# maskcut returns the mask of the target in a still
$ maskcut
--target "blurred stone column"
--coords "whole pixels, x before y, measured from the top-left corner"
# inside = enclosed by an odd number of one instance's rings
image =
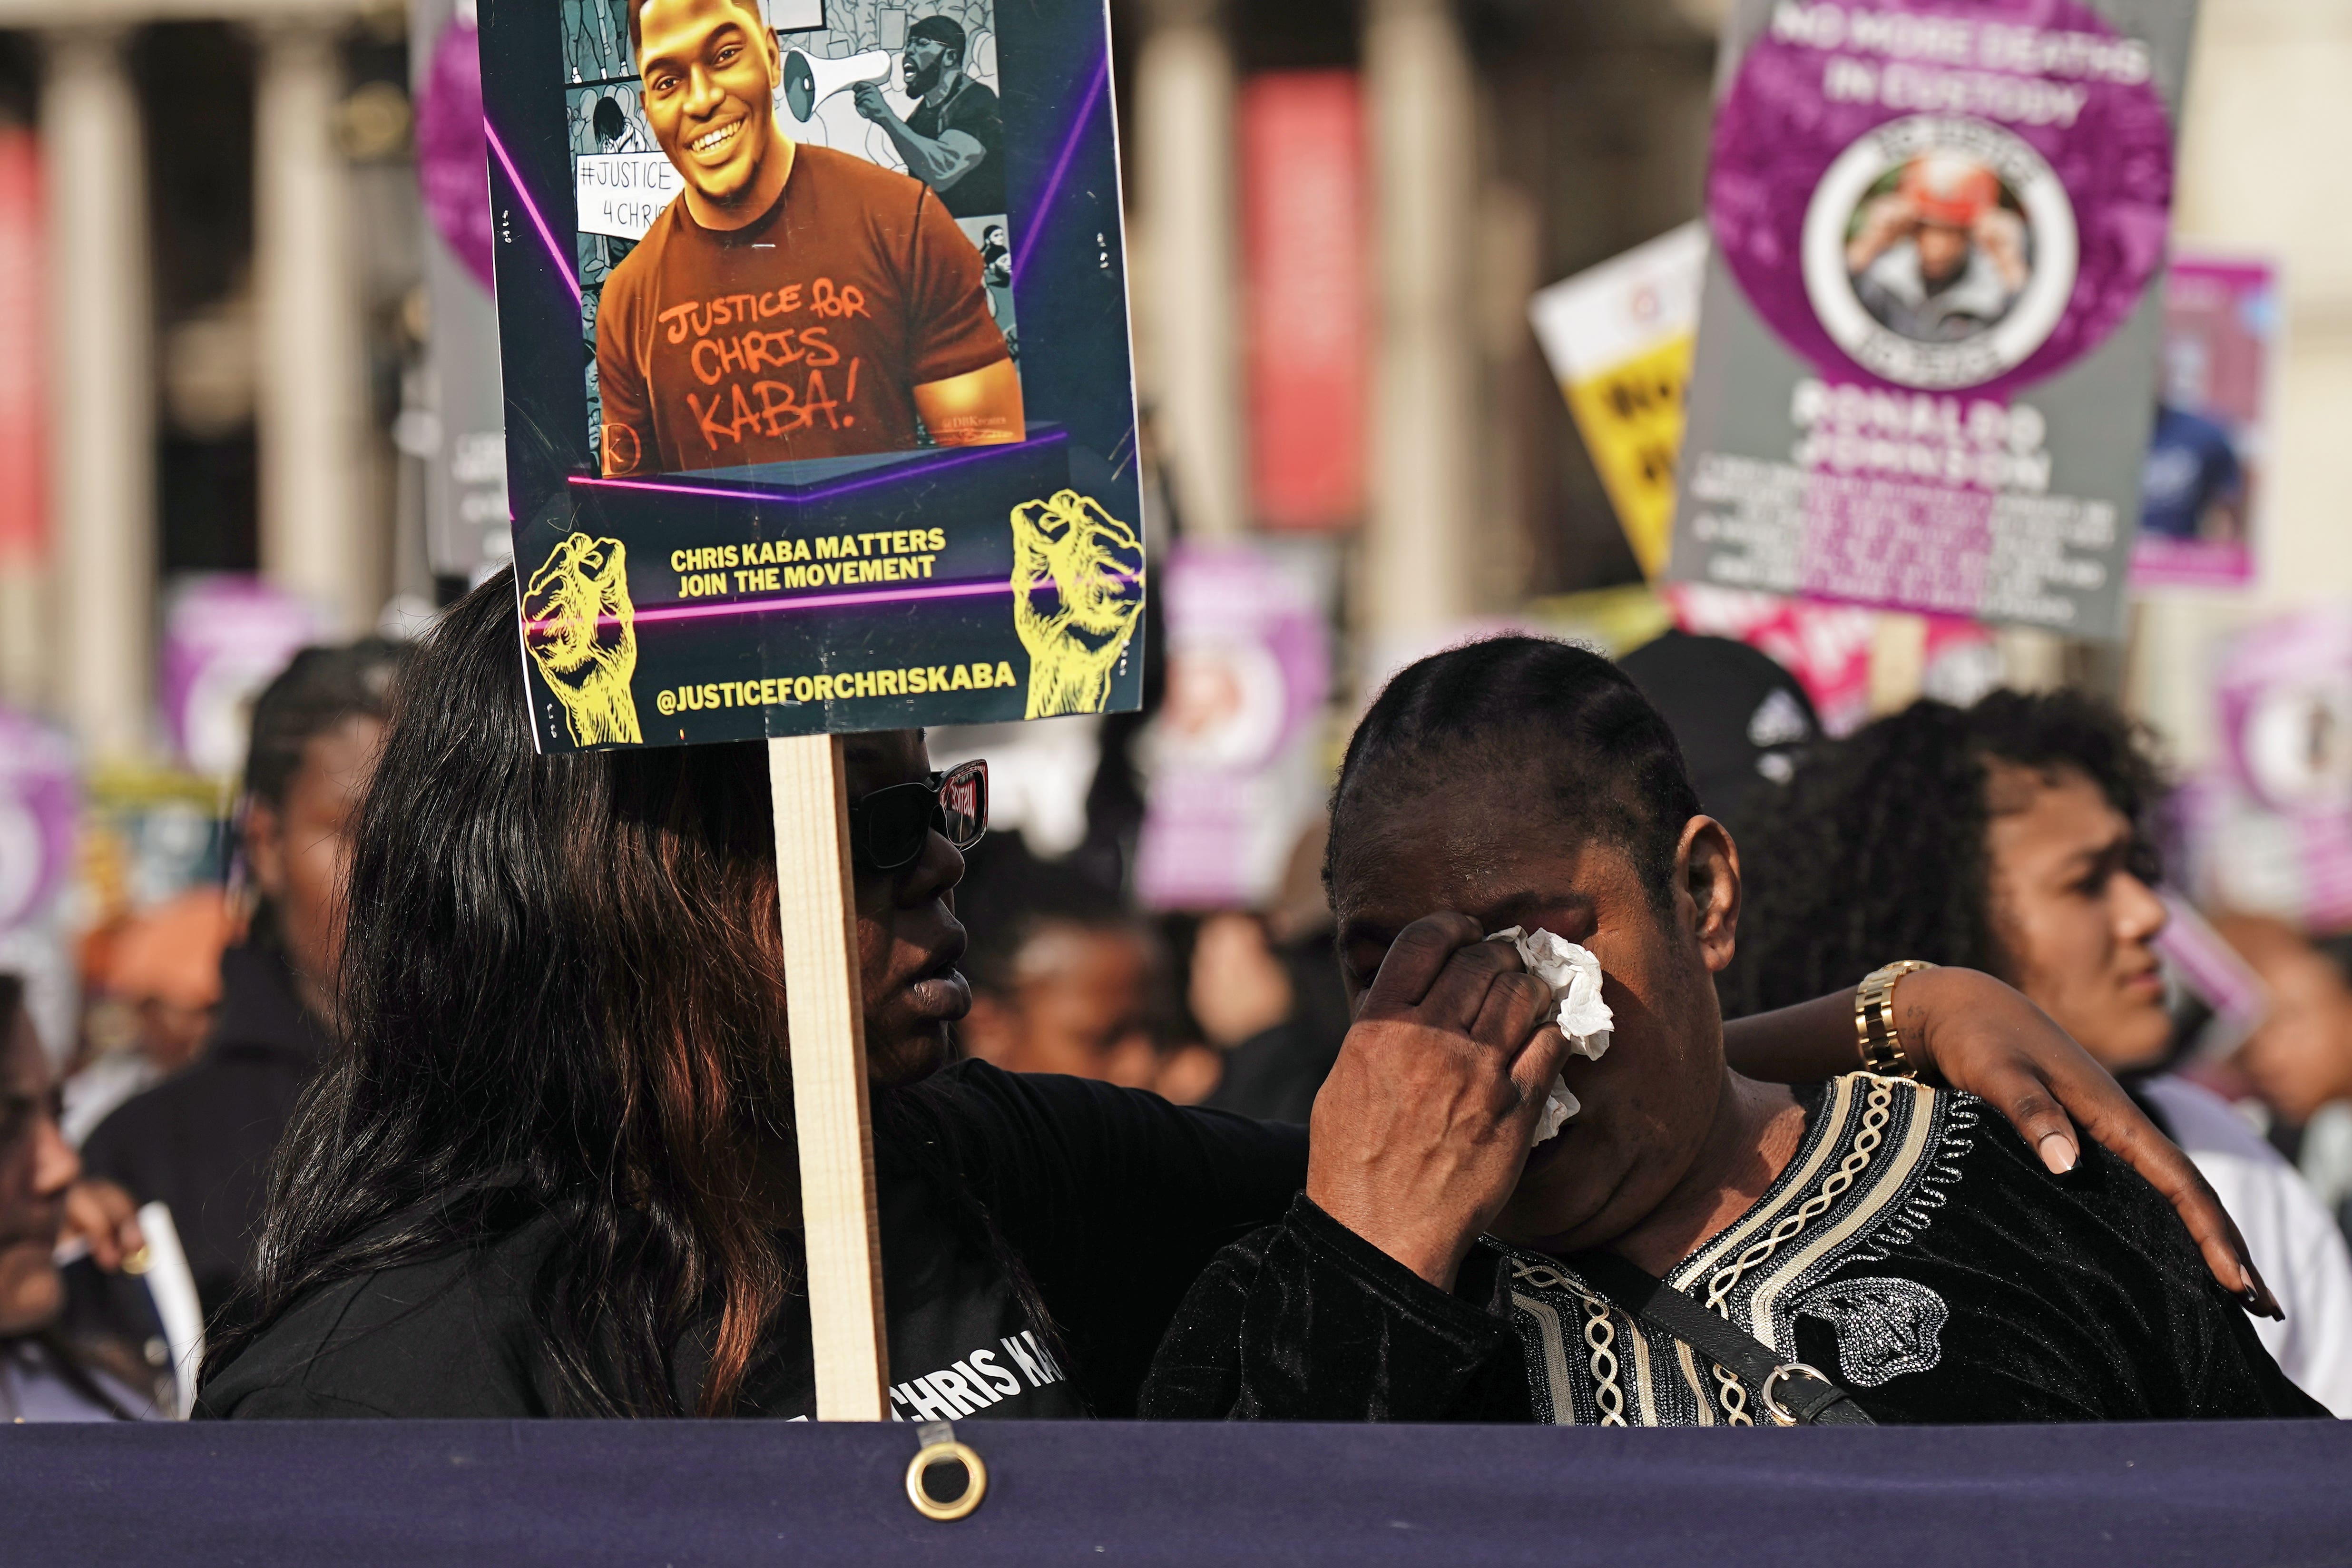
[[[1999,628],[1996,637],[2003,687],[2032,693],[2052,690],[2068,683],[2069,643],[2058,634],[2040,627],[2014,626]]]
[[[50,706],[53,575],[52,564],[53,438],[50,325],[57,305],[49,281],[52,231],[43,173],[42,142],[36,127],[0,116],[0,340],[15,344],[17,352],[0,361],[0,700],[23,711],[37,711]]]
[[[52,417],[52,550],[58,584],[55,699],[92,758],[136,756],[149,742],[157,563],[153,328],[141,110],[124,60],[120,29],[62,28],[47,35],[40,105],[40,130],[50,231]]]
[[[334,132],[343,79],[333,27],[289,20],[260,27],[255,136],[258,461],[260,469],[260,559],[265,576],[324,610],[341,636],[368,630],[382,601],[383,551],[373,535],[359,486],[374,469],[365,450],[365,339],[345,193],[346,169]]]
[[[1138,66],[1136,142],[1150,258],[1146,310],[1154,370],[1148,394],[1177,510],[1189,536],[1230,538],[1246,526],[1247,509],[1242,402],[1234,63],[1216,0],[1156,0]]]
[[[1366,100],[1371,129],[1379,282],[1378,371],[1371,451],[1371,502],[1362,584],[1363,622],[1376,658],[1381,642],[1442,626],[1472,612],[1468,552],[1480,545],[1473,536],[1480,373],[1472,289],[1479,176],[1472,69],[1451,0],[1369,0],[1365,42]]]
[[[1868,710],[1874,718],[1906,709],[1922,695],[1927,665],[1927,624],[1924,616],[1900,612],[1882,612],[1874,626],[1868,672]]]

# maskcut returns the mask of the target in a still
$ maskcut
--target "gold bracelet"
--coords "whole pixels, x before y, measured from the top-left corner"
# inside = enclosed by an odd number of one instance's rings
[[[1929,962],[1906,960],[1889,963],[1872,972],[1856,989],[1855,1019],[1863,1070],[1877,1076],[1916,1079],[1916,1068],[1904,1049],[1892,1006],[1896,982],[1909,973],[1937,967]]]

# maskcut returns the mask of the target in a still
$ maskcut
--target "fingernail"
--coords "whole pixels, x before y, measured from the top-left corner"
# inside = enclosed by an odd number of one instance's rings
[[[2047,1168],[2055,1173],[2063,1174],[2071,1171],[2076,1163],[2076,1152],[2070,1141],[2061,1134],[2053,1132],[2044,1135],[2038,1144],[2038,1151]]]
[[[2242,1258],[2239,1262],[2241,1277],[2243,1281],[2242,1294],[2250,1309],[2259,1314],[2284,1320],[2284,1314],[2250,1263]]]

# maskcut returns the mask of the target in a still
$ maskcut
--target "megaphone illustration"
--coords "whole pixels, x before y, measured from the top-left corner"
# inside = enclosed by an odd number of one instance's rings
[[[841,59],[813,57],[798,47],[785,52],[782,68],[783,97],[794,120],[805,124],[822,101],[861,82],[887,80],[892,69],[893,55],[879,48]]]

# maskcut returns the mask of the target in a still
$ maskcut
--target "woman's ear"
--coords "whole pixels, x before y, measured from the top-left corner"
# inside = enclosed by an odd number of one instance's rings
[[[1741,887],[1737,847],[1727,830],[1714,818],[1698,815],[1686,823],[1677,852],[1675,875],[1678,891],[1689,899],[1686,910],[1677,899],[1678,912],[1685,915],[1709,971],[1719,973],[1729,964],[1735,950]]]

